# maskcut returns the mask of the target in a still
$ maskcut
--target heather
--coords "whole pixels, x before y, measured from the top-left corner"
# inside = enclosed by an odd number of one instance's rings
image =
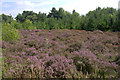
[[[120,44],[118,34],[120,34],[119,32],[105,32],[98,30],[94,31],[74,30],[69,30],[65,29],[61,30],[53,30],[55,29],[49,30],[42,30],[38,29],[28,30],[19,29],[20,39],[17,40],[19,41],[15,43],[9,41],[7,42],[3,40],[2,42],[3,56],[4,61],[3,66],[3,77],[6,78],[43,78],[47,79],[52,78],[118,78],[119,76],[119,66],[120,58],[119,60],[120,55],[118,53],[118,48]]]

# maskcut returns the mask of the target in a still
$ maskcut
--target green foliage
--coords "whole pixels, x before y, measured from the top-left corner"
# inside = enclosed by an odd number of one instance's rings
[[[13,20],[12,16],[7,15],[3,14],[2,15],[2,21],[5,22],[11,23],[12,19]]]
[[[33,22],[37,20],[37,14],[32,11],[23,11],[23,13],[22,14],[18,14],[15,19],[19,22],[23,23],[24,22],[28,19],[31,21],[33,21]]]
[[[13,17],[2,14],[4,15],[2,15],[3,19],[3,21],[8,23],[8,22],[17,29],[70,29],[83,30],[92,31],[96,30],[109,31],[120,31],[119,22],[120,24],[120,10],[117,10],[113,8],[103,8],[103,9],[99,7],[92,11],[90,11],[85,15],[81,15],[80,17],[79,13],[78,13],[74,10],[73,9],[72,14],[66,11],[62,8],[58,8],[60,9],[58,11],[54,6],[51,11],[50,11],[48,15],[45,14],[47,13],[43,13],[39,12],[38,14],[32,11],[23,11],[23,13],[22,14],[18,14],[15,19],[16,19],[16,21],[11,18]],[[34,26],[36,27],[33,27]]]
[[[45,13],[43,13],[39,12],[37,15],[37,22],[40,21],[45,22],[46,18],[47,18]]]
[[[2,22],[0,20],[0,42],[2,39]],[[1,19],[1,15],[0,17]]]
[[[28,20],[26,20],[22,25],[22,29],[29,30],[35,29],[37,28],[32,25],[32,21]]]
[[[20,37],[18,31],[8,23],[3,23],[2,26],[2,40],[7,41],[15,41],[16,42],[19,38]]]
[[[88,23],[87,27],[90,27],[86,29],[91,30],[97,30],[98,29],[104,31],[110,31],[108,30],[112,31],[115,29],[112,27],[116,26],[115,21],[116,23],[117,15],[116,17],[117,11],[115,9],[111,8],[105,8],[101,9],[99,6],[96,10],[92,11],[91,11],[87,14],[86,15],[87,19],[88,17]]]
[[[18,29],[22,29],[22,24],[21,23],[16,21],[17,20],[12,20],[11,24],[10,25],[15,28]]]
[[[119,21],[115,24],[118,24],[118,26],[116,26],[116,29],[120,31],[120,10],[119,8],[117,16],[118,20]]]

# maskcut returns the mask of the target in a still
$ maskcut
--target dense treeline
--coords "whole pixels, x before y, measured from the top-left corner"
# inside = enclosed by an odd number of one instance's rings
[[[4,24],[4,22],[11,24],[11,26],[15,27],[17,29],[70,29],[85,30],[94,31],[94,30],[111,31],[120,31],[120,26],[119,28],[120,24],[119,25],[120,21],[120,10],[117,10],[113,8],[105,8],[101,9],[99,6],[96,10],[90,11],[85,15],[79,15],[79,13],[78,13],[74,10],[70,13],[66,11],[62,8],[59,8],[59,10],[56,10],[56,9],[54,6],[51,11],[50,11],[48,15],[45,13],[40,13],[42,12],[36,13],[32,11],[23,11],[23,13],[22,14],[18,14],[15,18],[16,20],[13,19],[12,16],[7,16],[9,15],[2,14],[2,19]]]

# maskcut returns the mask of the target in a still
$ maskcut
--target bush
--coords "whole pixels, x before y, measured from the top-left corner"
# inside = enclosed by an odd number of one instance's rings
[[[32,21],[28,20],[26,20],[22,25],[22,29],[28,30],[37,29],[37,28],[32,25]]]
[[[11,25],[13,27],[17,29],[22,29],[22,24],[21,23],[14,20],[12,20]]]
[[[58,55],[53,55],[55,56],[46,57],[45,56],[42,60],[44,68],[42,69],[44,69],[44,73],[43,73],[46,78],[50,78],[48,77],[53,78],[72,78],[74,73],[75,75],[76,73],[76,69],[73,63],[73,60],[71,59],[67,59],[66,57]]]
[[[13,27],[9,24],[8,23],[4,23],[2,26],[2,40],[7,41],[15,41],[16,42],[19,38],[20,37],[18,31]]]

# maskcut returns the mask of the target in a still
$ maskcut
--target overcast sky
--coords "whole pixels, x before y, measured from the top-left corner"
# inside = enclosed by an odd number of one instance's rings
[[[10,15],[11,14],[14,18],[18,13],[22,13],[25,10],[33,11],[37,13],[40,11],[40,12],[49,13],[53,6],[54,7],[57,9],[59,9],[61,7],[65,10],[69,12],[72,12],[74,8],[76,11],[76,13],[77,11],[80,15],[85,14],[90,11],[93,10],[94,10],[98,7],[104,8],[105,6],[105,8],[108,7],[112,7],[117,9],[118,7],[118,1],[120,1],[120,0],[2,0],[1,2],[0,0],[0,4],[2,7],[2,12],[0,9],[0,14],[3,13],[8,14],[6,15]]]

